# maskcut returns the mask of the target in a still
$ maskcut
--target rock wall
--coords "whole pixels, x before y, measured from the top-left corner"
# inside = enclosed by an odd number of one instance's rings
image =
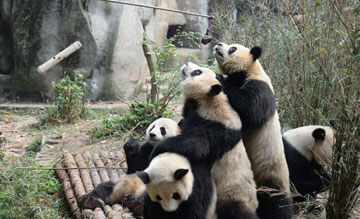
[[[131,99],[138,93],[145,82],[145,78],[149,76],[149,71],[141,44],[142,37],[144,31],[159,44],[163,43],[168,34],[169,25],[181,25],[186,30],[205,32],[207,25],[207,19],[190,16],[186,16],[182,14],[93,0],[1,0],[0,5],[0,72],[3,76],[0,85],[0,98],[4,96],[5,90],[14,98],[43,101],[52,96],[51,82],[59,80],[65,71],[70,72],[78,70],[87,76],[87,81],[91,86],[90,99],[114,99],[118,98]],[[208,0],[127,0],[145,4],[198,12],[206,14]],[[36,68],[76,40],[80,40],[83,47],[44,74],[38,74]],[[196,54],[200,57],[206,57],[207,48],[194,51],[180,50],[184,53]]]

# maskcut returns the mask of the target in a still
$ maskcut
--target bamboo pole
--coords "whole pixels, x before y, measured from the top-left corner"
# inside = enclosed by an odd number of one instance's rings
[[[92,176],[93,183],[95,187],[99,184],[101,183],[101,179],[97,170],[95,169],[91,169],[90,172],[91,178]],[[86,151],[83,153],[83,157],[84,157],[87,164],[91,167],[95,167],[95,166],[92,160],[92,157],[88,151]]]
[[[64,193],[68,203],[69,203],[70,207],[71,210],[77,219],[81,219],[82,217],[82,215],[79,206],[78,206],[76,197],[73,189],[71,183],[70,179],[68,175],[65,170],[59,169],[63,166],[62,165],[61,163],[56,163],[55,166],[57,168],[56,172],[60,179],[63,187]]]
[[[110,180],[110,179],[105,169],[99,169],[98,171],[102,182],[105,182]],[[97,166],[104,166],[104,164],[100,158],[98,154],[93,154],[92,156],[94,164]]]
[[[186,11],[179,10],[177,9],[173,9],[161,7],[149,5],[138,3],[129,2],[125,1],[117,0],[97,0],[100,1],[109,2],[122,4],[126,5],[142,7],[147,8],[160,10],[172,12],[177,13],[185,14],[189,15],[203,17],[212,19],[214,17],[210,15],[208,15],[197,13]]]
[[[37,71],[41,74],[45,73],[48,70],[60,62],[73,53],[78,50],[82,47],[82,44],[79,42],[81,41],[77,41],[72,44],[50,59],[46,62],[41,65],[37,68]]]
[[[93,183],[91,178],[89,169],[81,169],[80,172],[81,177],[82,181],[87,193],[88,193],[95,189],[94,188]],[[86,163],[81,155],[82,154],[76,153],[75,157],[74,157],[76,162],[78,166],[79,167],[84,168],[86,167]]]
[[[73,169],[71,170],[69,170],[70,179],[77,197],[79,197],[86,194],[85,189],[82,182],[80,175],[79,170]],[[64,157],[64,166],[71,168],[77,167],[75,161],[73,157],[70,153],[66,151],[63,155]]]
[[[104,151],[101,154],[101,159],[102,157],[105,166],[114,166],[114,165],[111,160],[112,159],[109,159],[110,156],[108,152]],[[115,182],[118,181],[119,177],[116,170],[112,169],[107,169],[107,171],[111,181]]]

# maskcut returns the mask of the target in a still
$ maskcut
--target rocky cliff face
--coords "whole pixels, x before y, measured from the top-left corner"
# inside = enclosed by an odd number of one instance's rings
[[[174,25],[182,26],[189,30],[204,32],[207,26],[207,20],[203,18],[191,17],[180,14],[93,0],[53,0],[49,1],[37,0],[1,0],[0,5],[1,13],[0,34],[0,97],[10,92],[15,97],[29,100],[43,100],[52,95],[51,82],[59,80],[65,71],[71,72],[76,69],[86,75],[88,83],[92,85],[90,99],[114,99],[118,97],[129,99],[135,96],[144,83],[149,71],[140,41],[145,30],[152,39],[161,44],[168,34],[169,26]],[[190,0],[128,0],[133,2],[192,11],[196,12],[207,13],[207,0],[200,1]],[[44,74],[38,74],[36,68],[76,40],[82,43],[83,47]],[[199,56],[207,52],[199,50]]]

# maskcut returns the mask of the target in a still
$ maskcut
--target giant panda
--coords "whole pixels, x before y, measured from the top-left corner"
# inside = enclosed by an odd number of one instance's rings
[[[165,139],[180,134],[180,129],[178,123],[171,119],[167,118],[158,118],[147,127],[146,132],[146,141],[143,145],[139,147],[139,144],[134,140],[127,141],[124,145],[124,149],[126,157],[127,165],[128,165],[127,174],[136,173],[134,172],[144,170],[148,166],[149,162],[149,157],[156,143],[161,141]]]
[[[122,203],[130,205],[134,201],[143,198],[145,191],[145,186],[141,180],[136,176],[135,171],[140,171],[145,169],[150,164],[149,158],[155,144],[165,139],[179,134],[180,130],[178,124],[174,120],[167,118],[158,118],[147,127],[146,134],[147,141],[143,145],[139,147],[138,143],[134,140],[130,140],[124,144],[125,153],[128,166],[127,175],[116,182],[112,182],[110,181],[101,183],[91,192],[83,196],[79,197],[79,204],[82,209],[88,208],[93,209],[97,207],[102,207],[106,204]],[[142,214],[140,209],[136,214]]]
[[[331,127],[315,125],[305,126],[289,130],[283,133],[283,140],[286,158],[290,175],[290,179],[296,190],[302,196],[294,196],[294,202],[301,202],[307,200],[304,196],[308,195],[314,198],[316,194],[325,190],[329,185],[331,180],[330,176],[326,171],[324,167],[331,163],[333,151],[332,150],[335,140],[334,132]]]
[[[212,169],[211,173],[216,185],[216,191],[218,199],[217,204],[216,211],[218,218],[230,219],[233,218],[257,218],[256,213],[256,209],[258,205],[256,194],[256,186],[254,180],[250,162],[248,158],[240,135],[242,125],[239,116],[231,107],[226,96],[222,91],[222,87],[214,72],[209,69],[200,67],[192,63],[188,63],[182,67],[183,80],[181,85],[185,100],[183,111],[183,115],[184,119],[181,124],[182,135],[162,141],[154,149],[153,156],[168,151],[178,153],[187,157],[193,162],[198,162],[202,160],[213,150],[221,151],[226,154],[216,161]],[[181,145],[183,136],[192,136],[188,140],[186,145]],[[224,152],[224,147],[228,147]]]
[[[262,67],[258,59],[261,55],[261,47],[255,47],[250,49],[238,44],[228,45],[224,43],[219,43],[214,48],[214,54],[219,69],[222,74],[228,76],[223,80],[224,92],[228,97],[231,105],[239,115],[243,125],[243,139],[245,147],[251,163],[254,174],[255,182],[260,189],[258,195],[259,207],[257,211],[260,218],[291,218],[293,214],[292,200],[290,193],[289,173],[285,157],[281,134],[281,128],[277,111],[273,88],[270,79]],[[281,192],[283,195],[272,195],[271,192],[261,192],[261,187],[267,187]]]
[[[212,219],[216,218],[215,213],[216,195],[214,183],[212,179],[210,170],[213,162],[207,159],[192,164],[186,157],[175,153],[164,152],[154,157],[151,161],[150,165],[143,171],[137,172],[138,177],[142,180],[146,187],[147,192],[144,203],[144,219],[150,219],[154,218],[161,219]]]

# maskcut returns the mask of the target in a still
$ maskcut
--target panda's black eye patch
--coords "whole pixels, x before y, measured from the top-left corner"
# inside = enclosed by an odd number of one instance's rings
[[[179,200],[180,198],[179,192],[178,194],[177,192],[173,194],[172,198],[176,200]]]
[[[231,47],[228,52],[229,54],[230,55],[236,51],[238,49],[235,47]]]
[[[165,128],[163,127],[160,128],[161,134],[162,136],[163,134],[163,136],[167,134],[165,133],[167,133]]]
[[[158,195],[157,194],[156,198],[159,202],[160,201],[163,199]]]
[[[191,71],[191,76],[197,76],[202,74],[202,71],[200,70],[196,70],[192,72]]]

